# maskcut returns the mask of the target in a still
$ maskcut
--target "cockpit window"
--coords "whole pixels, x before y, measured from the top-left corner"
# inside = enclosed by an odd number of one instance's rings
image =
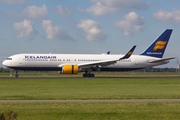
[[[12,60],[12,58],[7,58],[7,60]]]

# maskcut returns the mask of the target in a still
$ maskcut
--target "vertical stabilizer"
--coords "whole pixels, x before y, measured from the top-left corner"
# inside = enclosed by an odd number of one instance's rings
[[[144,55],[153,57],[162,58],[164,53],[170,37],[173,30],[171,29],[166,29],[152,44],[141,54],[139,55]]]

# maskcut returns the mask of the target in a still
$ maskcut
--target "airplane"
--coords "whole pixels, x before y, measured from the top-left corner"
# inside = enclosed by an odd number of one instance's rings
[[[171,59],[175,59],[177,57],[166,58],[164,59],[162,58],[164,54],[167,45],[173,30],[171,29],[166,29],[145,51],[138,55],[132,55],[133,52],[136,47],[136,45],[131,48],[125,55],[101,54],[19,54],[13,55],[7,58],[7,60],[4,60],[2,64],[7,67],[10,68],[15,69],[16,73],[15,77],[18,77],[18,70],[37,71],[60,71],[61,74],[78,74],[78,72],[85,72],[82,77],[94,77],[95,75],[91,73],[94,71],[128,71],[132,70],[143,69],[149,67],[165,64],[167,64]]]

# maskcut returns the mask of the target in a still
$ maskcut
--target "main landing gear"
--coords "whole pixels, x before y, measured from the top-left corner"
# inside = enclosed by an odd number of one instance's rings
[[[16,73],[15,77],[18,78],[18,70],[14,70],[16,71]]]
[[[83,75],[83,77],[95,77],[95,75],[90,73],[90,71],[88,74],[87,70]]]

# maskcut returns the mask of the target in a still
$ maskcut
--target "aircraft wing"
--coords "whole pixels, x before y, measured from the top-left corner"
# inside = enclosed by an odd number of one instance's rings
[[[168,60],[175,59],[177,57],[170,57],[172,58],[167,58],[158,60],[154,60],[148,62],[150,63],[155,63],[160,62],[164,62]]]
[[[137,46],[133,46],[123,57],[117,59],[113,59],[101,61],[94,62],[82,63],[78,64],[79,67],[85,67],[96,66],[94,65],[99,66],[107,66],[113,64],[114,64],[118,61],[120,60],[129,58],[133,52],[136,47]]]

